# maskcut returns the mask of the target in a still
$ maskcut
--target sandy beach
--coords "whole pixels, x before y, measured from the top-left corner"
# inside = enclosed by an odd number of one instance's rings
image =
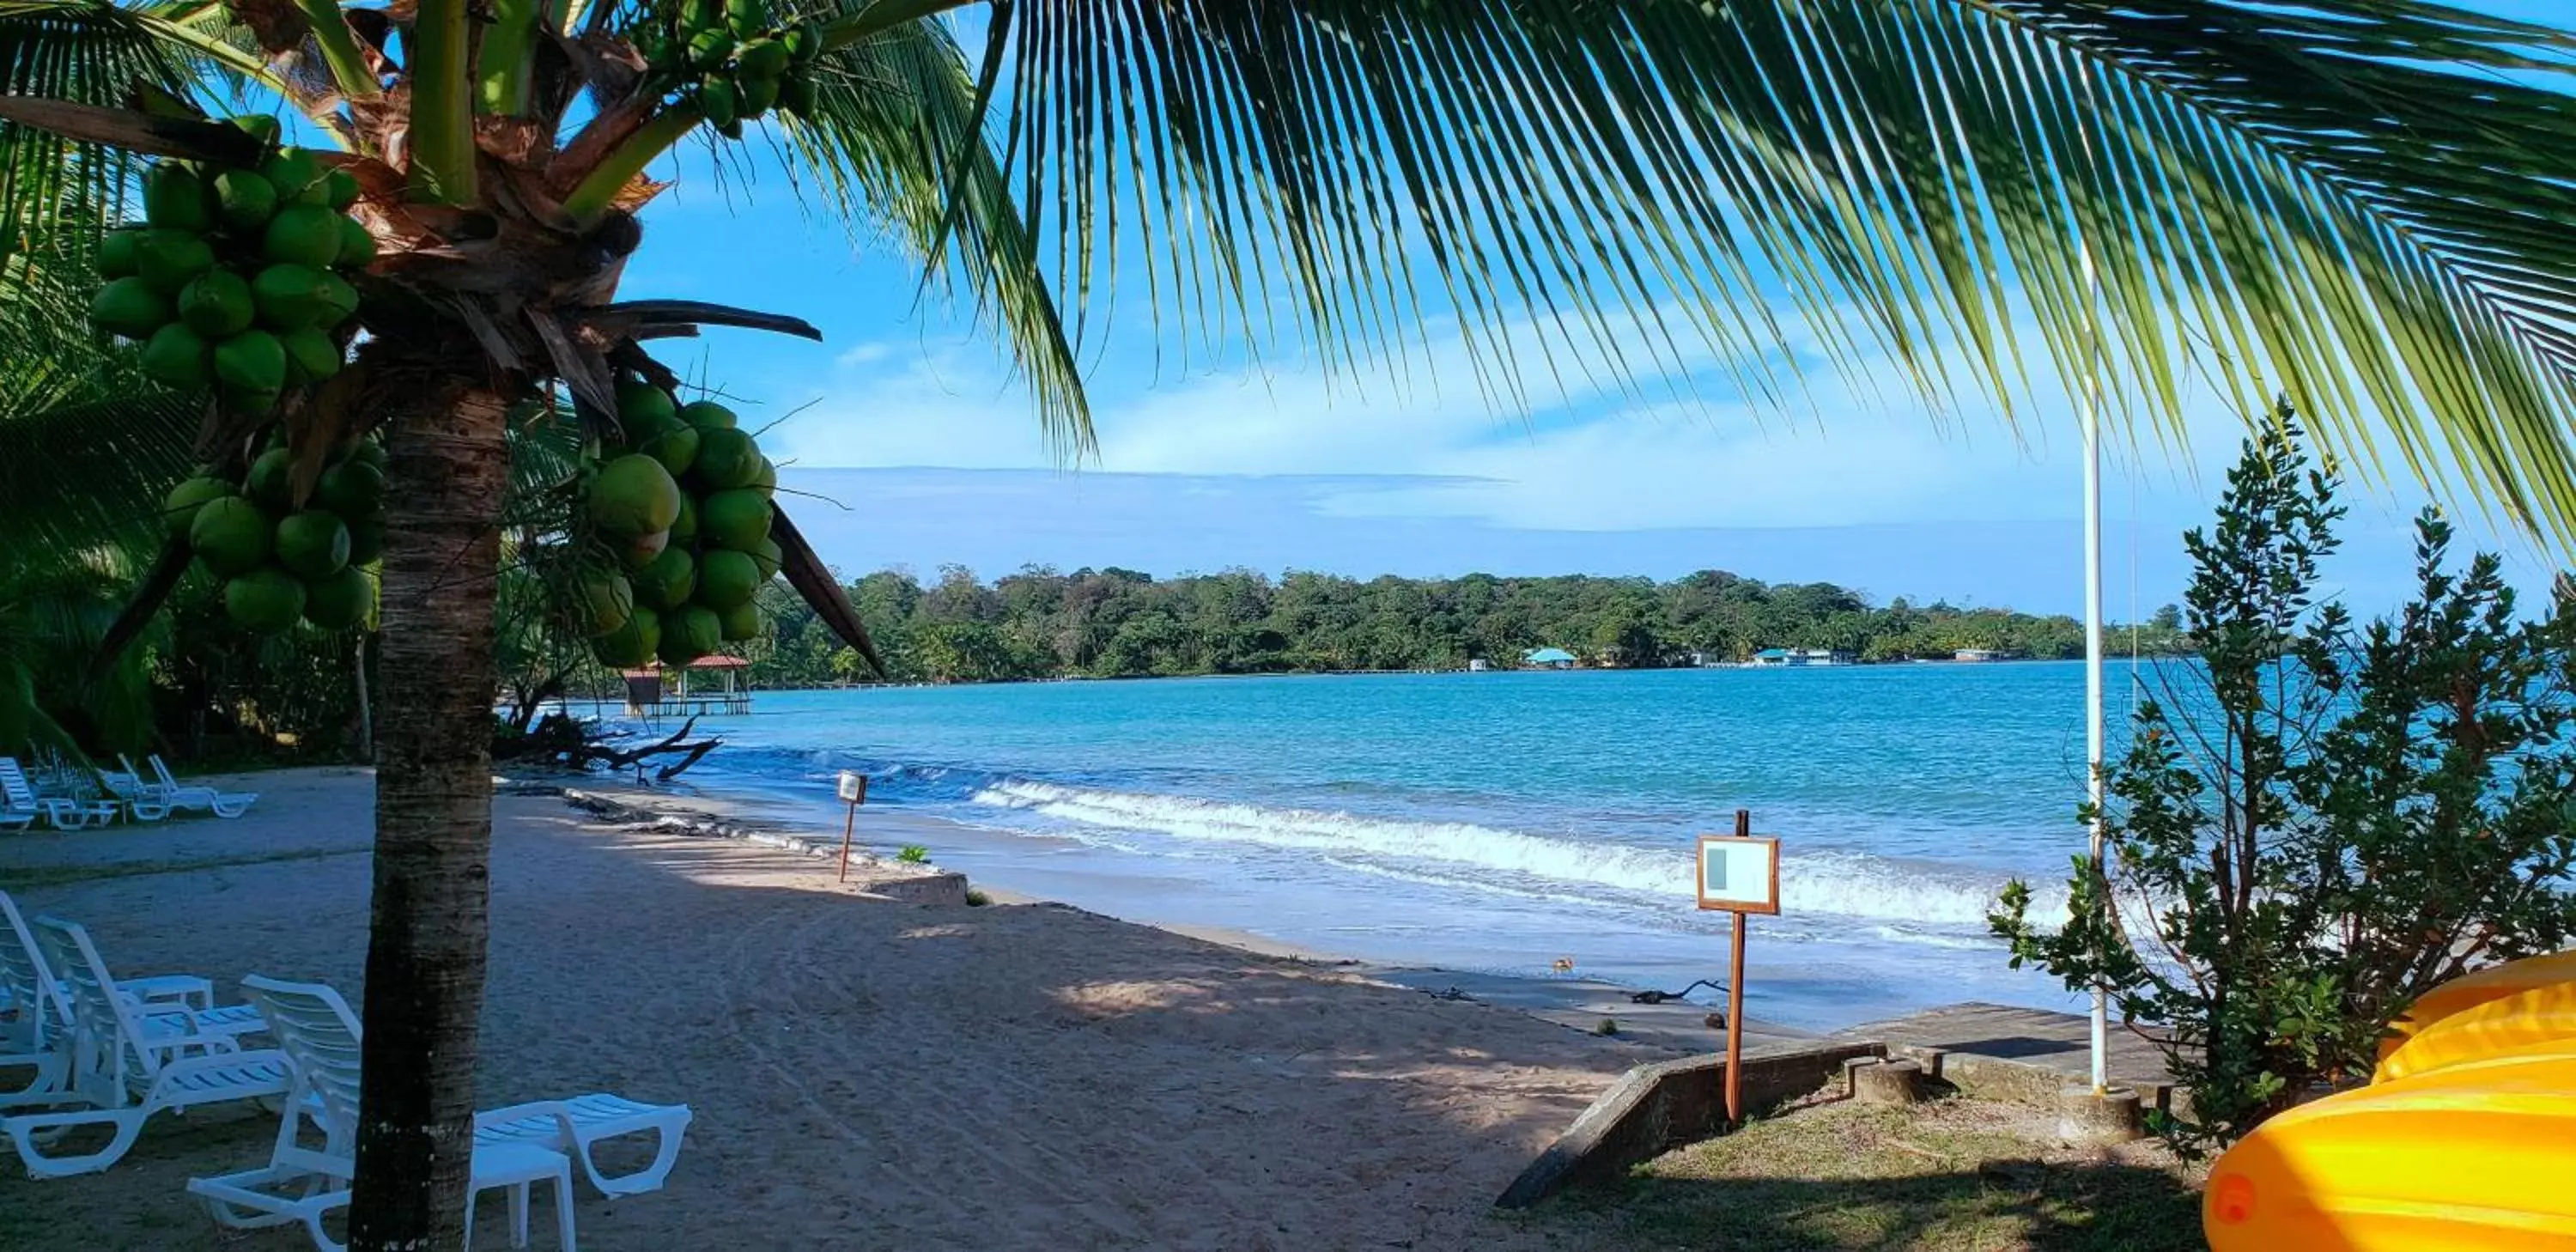
[[[1334,963],[1266,953],[1040,902],[940,907],[878,899],[835,885],[829,861],[750,843],[598,821],[550,795],[503,795],[495,811],[491,958],[479,1076],[482,1105],[602,1090],[695,1107],[686,1153],[665,1192],[611,1204],[585,1194],[577,1208],[584,1247],[1426,1249],[1564,1246],[1487,1208],[1494,1194],[1620,1071],[1669,1050],[1590,1035],[1504,1007],[1425,994]],[[227,987],[248,973],[327,981],[357,999],[363,962],[372,779],[363,770],[265,773],[228,782],[264,793],[252,817],[0,840],[0,877],[26,910],[84,921],[118,973],[197,972]],[[215,1248],[218,1230],[181,1191],[185,1178],[261,1163],[275,1122],[248,1111],[160,1120],[124,1162],[104,1174],[39,1184],[0,1164],[0,1244],[13,1248]],[[906,841],[901,815],[866,813],[860,838],[886,848]],[[309,1247],[296,1234],[264,1232],[221,1247]],[[506,1247],[497,1201],[486,1210],[482,1246]]]

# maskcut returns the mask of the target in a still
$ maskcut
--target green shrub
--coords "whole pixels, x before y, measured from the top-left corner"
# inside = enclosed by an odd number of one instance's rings
[[[2335,550],[2335,479],[2311,470],[2286,406],[2275,429],[2250,441],[2228,480],[2214,529],[2184,539],[2195,567],[2186,607],[2202,664],[2163,667],[2164,699],[2139,704],[2128,750],[2105,766],[2106,867],[2099,882],[2077,858],[2066,924],[2052,931],[2034,923],[2028,886],[2011,883],[1991,926],[2012,945],[2012,965],[2036,964],[2079,991],[2103,984],[2128,1022],[2169,1031],[2167,1064],[2194,1093],[2188,1118],[2158,1117],[2158,1130],[2188,1153],[2228,1143],[2317,1089],[2365,1081],[2388,1023],[2424,990],[2474,967],[2562,946],[2576,926],[2568,873],[2576,863],[2576,705],[2570,699],[2576,612],[2563,583],[2544,617],[2523,620],[2491,554],[2450,570],[2451,528],[2431,509],[2418,520],[2416,595],[2393,617],[2358,627],[2338,604],[2318,601],[2319,562]]]
[[[926,846],[915,844],[906,844],[899,850],[896,860],[908,864],[924,864],[930,861],[930,852]]]

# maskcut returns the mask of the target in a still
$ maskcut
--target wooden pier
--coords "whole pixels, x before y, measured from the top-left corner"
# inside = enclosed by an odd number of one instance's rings
[[[626,686],[625,712],[628,717],[649,721],[675,717],[683,718],[716,715],[748,715],[751,710],[751,691],[740,680],[750,663],[740,657],[707,656],[676,672],[659,667],[622,671]],[[702,671],[722,676],[721,691],[692,691],[690,676]]]

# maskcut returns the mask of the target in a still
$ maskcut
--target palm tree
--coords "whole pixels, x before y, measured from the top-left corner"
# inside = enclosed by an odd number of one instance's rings
[[[843,214],[885,225],[982,300],[1030,379],[1042,422],[1072,451],[1088,445],[1076,352],[1099,327],[1085,298],[1060,322],[1050,290],[1088,296],[1129,262],[1182,343],[1287,340],[1335,372],[1412,368],[1453,318],[1481,388],[1507,410],[1552,376],[1619,385],[1790,404],[1810,358],[1857,373],[1884,357],[1893,382],[1945,404],[1962,388],[2024,398],[2033,355],[2067,380],[2098,379],[2139,438],[2175,425],[2199,380],[2250,414],[2277,389],[2296,394],[2335,448],[2369,465],[2386,445],[2425,478],[2460,482],[2534,532],[2576,537],[2576,464],[2560,415],[2576,382],[2576,246],[2566,241],[2576,138],[2556,89],[2576,44],[2560,32],[2412,0],[1455,0],[993,0],[978,70],[938,20],[964,0],[789,0],[824,41],[816,98],[776,131]],[[379,254],[362,283],[364,405],[286,398],[299,448],[381,422],[390,436],[378,818],[355,1246],[442,1247],[457,1238],[483,957],[496,533],[508,406],[560,385],[603,431],[612,369],[657,370],[638,342],[713,322],[803,331],[801,322],[709,306],[614,300],[656,158],[731,110],[647,47],[681,3],[427,0],[383,10],[320,0],[6,0],[0,8],[1,239],[67,192],[112,199],[137,154],[237,161],[239,132],[173,115],[169,100],[247,84],[284,100],[345,150]],[[789,541],[791,579],[845,638],[862,641],[855,615],[810,552]]]

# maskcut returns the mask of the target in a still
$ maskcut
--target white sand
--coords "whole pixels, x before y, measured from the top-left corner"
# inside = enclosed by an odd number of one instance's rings
[[[578,1209],[585,1248],[1200,1249],[1507,1248],[1551,1246],[1542,1233],[1490,1214],[1488,1201],[1622,1069],[1660,1054],[1481,1004],[1439,1000],[1344,972],[1044,904],[942,909],[875,900],[836,888],[827,862],[737,842],[597,826],[551,797],[504,796],[496,808],[492,956],[480,1066],[482,1105],[603,1089],[697,1108],[685,1155],[665,1192],[610,1204],[585,1194]],[[323,979],[357,996],[366,922],[368,776],[352,771],[294,771],[238,781],[267,795],[252,818],[0,841],[0,875],[27,908],[85,921],[119,971]],[[259,1164],[274,1124],[264,1116],[212,1116],[158,1123],[128,1160],[104,1175],[38,1184],[0,1162],[0,1246],[16,1248],[214,1248],[215,1228],[180,1191],[185,1177]],[[26,887],[31,866],[278,855],[300,858]],[[861,837],[898,843],[897,818],[867,815]],[[294,1234],[264,1233],[223,1247],[308,1247]],[[483,1245],[507,1246],[488,1216]]]

